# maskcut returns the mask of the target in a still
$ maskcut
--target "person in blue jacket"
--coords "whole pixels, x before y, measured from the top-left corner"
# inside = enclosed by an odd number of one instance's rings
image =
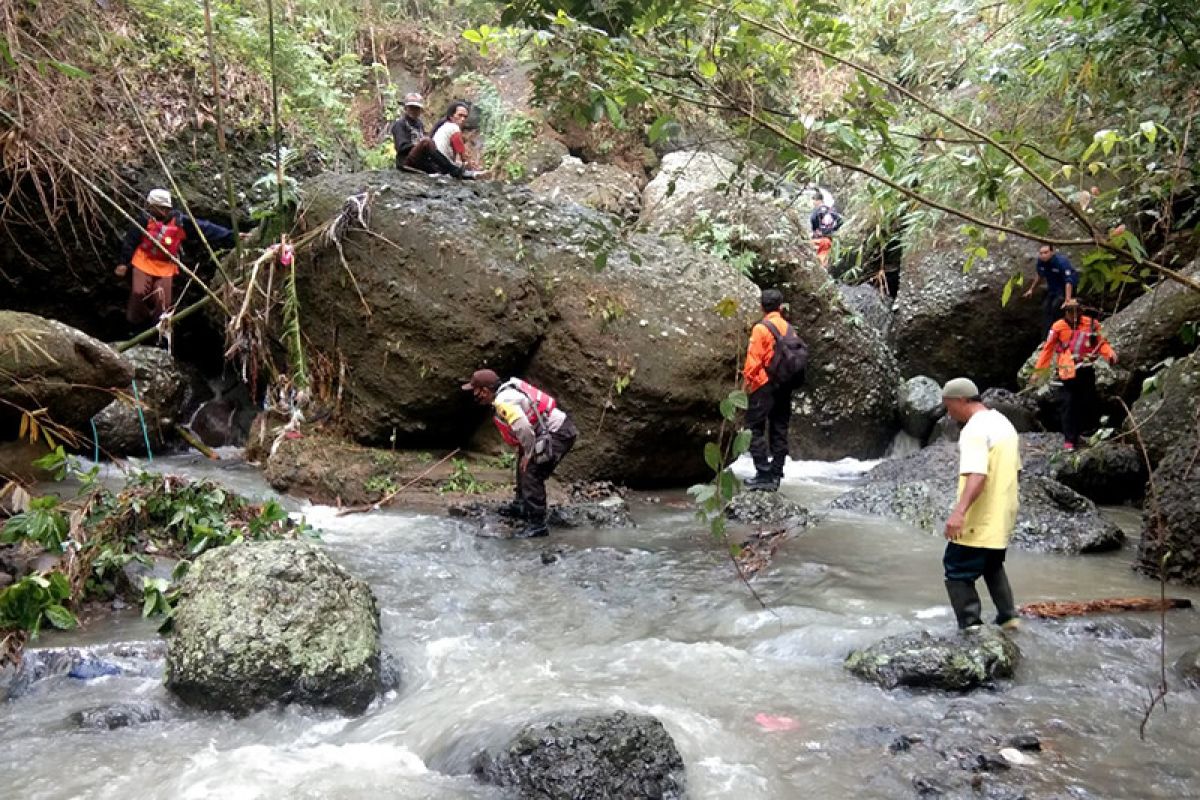
[[[1044,281],[1047,286],[1042,302],[1043,320],[1041,335],[1043,340],[1047,337],[1053,324],[1062,317],[1062,305],[1075,296],[1079,275],[1068,259],[1051,245],[1043,244],[1039,249],[1036,264],[1036,275],[1032,284],[1024,294],[1025,299],[1032,297],[1038,286]]]

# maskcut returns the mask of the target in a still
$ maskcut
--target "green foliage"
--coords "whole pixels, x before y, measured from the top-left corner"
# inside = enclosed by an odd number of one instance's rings
[[[370,493],[380,495],[387,495],[392,493],[398,488],[390,475],[382,474],[384,475],[375,475],[364,482],[364,489]]]
[[[67,517],[59,508],[59,499],[51,494],[38,498],[31,499],[27,510],[12,517],[6,522],[0,536],[0,544],[10,544],[26,540],[34,543],[52,552],[61,552],[69,530],[69,522]]]
[[[481,494],[490,491],[495,487],[490,483],[478,480],[471,471],[465,459],[456,458],[451,460],[452,470],[450,477],[445,480],[438,489],[439,493]]]
[[[49,621],[52,626],[62,629],[75,628],[78,623],[76,617],[62,604],[70,599],[71,593],[70,584],[61,572],[53,571],[28,575],[0,591],[0,633],[16,631],[27,633],[36,640],[44,621]]]
[[[688,490],[698,508],[698,517],[707,522],[714,538],[724,540],[726,528],[725,509],[737,492],[740,486],[729,465],[748,450],[751,436],[749,429],[730,433],[739,411],[745,410],[748,406],[748,395],[739,389],[730,392],[720,403],[719,410],[724,421],[716,441],[707,442],[704,447],[704,460],[715,476],[709,482],[692,486]]]
[[[536,121],[506,106],[496,86],[488,79],[474,73],[466,73],[457,79],[456,84],[464,84],[474,87],[477,97],[475,105],[480,115],[480,132],[484,147],[483,160],[485,167],[492,170],[502,170],[510,180],[521,179],[525,169],[518,159],[524,146],[532,139],[536,131]],[[497,32],[487,26],[481,26],[481,30],[486,28],[493,34]],[[486,44],[482,44],[480,50],[486,50]],[[471,30],[463,34],[468,38]]]
[[[756,236],[743,224],[731,224],[713,220],[707,210],[700,210],[689,230],[689,239],[717,258],[748,277],[754,277],[759,266],[757,254],[745,246],[745,242]]]
[[[495,468],[503,470],[509,470],[515,468],[517,457],[515,451],[507,450],[492,458],[490,462]]]

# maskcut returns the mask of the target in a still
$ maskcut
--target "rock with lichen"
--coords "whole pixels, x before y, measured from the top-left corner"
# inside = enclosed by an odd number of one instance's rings
[[[950,691],[967,691],[999,679],[1012,678],[1020,659],[1020,649],[1002,630],[992,627],[981,627],[975,629],[936,636],[925,631],[889,637],[865,649],[850,652],[843,666],[854,675],[888,689],[900,687],[940,689]]]

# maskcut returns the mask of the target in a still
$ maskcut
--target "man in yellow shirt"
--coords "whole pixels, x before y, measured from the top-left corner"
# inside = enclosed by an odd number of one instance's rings
[[[960,629],[981,626],[981,601],[975,587],[976,580],[982,575],[997,611],[996,623],[1007,628],[1017,627],[1017,613],[1004,566],[1007,545],[1015,523],[1019,505],[1018,477],[1021,466],[1018,433],[1005,416],[983,404],[977,386],[967,378],[956,378],[944,384],[942,397],[948,416],[963,425],[959,440],[959,467],[958,500],[945,526],[945,536],[948,541],[943,560],[946,588]]]

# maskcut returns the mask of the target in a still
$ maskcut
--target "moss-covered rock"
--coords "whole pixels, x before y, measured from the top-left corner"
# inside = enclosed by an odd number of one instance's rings
[[[366,583],[353,577],[312,544],[300,542],[241,543],[211,551],[198,558],[181,585],[167,657],[167,687],[184,702],[205,709],[245,714],[275,702],[331,706],[348,713],[361,713],[382,687],[379,613],[374,595]]]
[[[887,638],[865,649],[851,652],[844,662],[845,668],[854,675],[889,689],[900,687],[931,688],[953,691],[967,691],[997,679],[1012,678],[1020,659],[1020,649],[999,628],[983,627],[976,629],[938,636],[922,631]]]

